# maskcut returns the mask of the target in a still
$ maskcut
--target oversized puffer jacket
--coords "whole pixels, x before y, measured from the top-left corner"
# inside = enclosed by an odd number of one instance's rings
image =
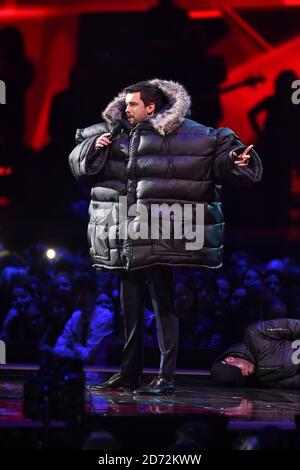
[[[158,264],[163,265],[186,265],[212,269],[221,268],[223,252],[224,222],[220,199],[221,183],[229,183],[246,187],[260,181],[262,174],[261,162],[255,151],[251,150],[251,158],[247,167],[237,167],[232,160],[231,151],[242,152],[246,147],[230,128],[212,129],[186,118],[191,106],[190,98],[183,86],[172,81],[154,79],[149,82],[161,88],[169,103],[158,111],[153,118],[130,127],[125,116],[125,92],[120,93],[108,106],[103,114],[105,122],[77,131],[76,138],[77,145],[70,155],[69,160],[72,173],[78,179],[88,182],[92,186],[89,213],[88,239],[90,244],[90,252],[95,268],[122,269],[131,270]],[[100,134],[113,131],[113,143],[105,148],[95,151],[95,141]],[[165,218],[169,220],[170,226],[166,236],[161,222],[155,236],[150,230],[150,221],[162,222]],[[190,239],[197,229],[202,235],[201,240]],[[183,215],[186,228],[179,234],[178,229],[182,224]],[[197,209],[201,206],[204,216],[197,218]],[[140,229],[149,225],[148,234]],[[175,202],[177,210],[170,210]]]

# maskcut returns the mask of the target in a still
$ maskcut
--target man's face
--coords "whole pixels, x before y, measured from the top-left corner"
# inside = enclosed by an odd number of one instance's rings
[[[247,288],[257,288],[261,286],[261,280],[260,276],[257,271],[256,271],[252,269],[248,269],[245,274],[244,281],[244,286]]]
[[[48,314],[52,322],[56,324],[64,324],[68,318],[68,312],[66,308],[60,300],[54,297],[51,299],[49,299],[49,301]]]
[[[55,280],[55,284],[57,289],[59,293],[70,292],[71,290],[71,282],[68,276],[64,275],[59,275]]]
[[[20,313],[24,312],[28,307],[30,303],[31,299],[31,295],[30,294],[26,289],[22,288],[14,288],[12,294],[12,306],[17,309]]]
[[[275,296],[279,295],[279,294],[281,290],[281,283],[279,277],[275,274],[271,274],[265,278],[264,283],[265,288],[273,295]]]
[[[98,305],[111,311],[114,309],[112,300],[110,298],[107,294],[103,293],[102,293],[97,296],[96,305]]]
[[[233,293],[231,297],[230,304],[231,309],[236,309],[240,308],[243,301],[246,298],[247,294],[246,290],[243,288],[237,288]]]
[[[127,118],[129,124],[133,126],[142,121],[151,117],[154,113],[155,107],[155,103],[149,103],[146,107],[140,96],[140,92],[136,92],[134,93],[127,93],[126,96],[126,110],[125,110]]]
[[[229,356],[223,360],[229,365],[232,365],[238,367],[242,372],[243,376],[248,376],[253,374],[255,370],[255,366],[251,362],[247,360],[242,358]]]

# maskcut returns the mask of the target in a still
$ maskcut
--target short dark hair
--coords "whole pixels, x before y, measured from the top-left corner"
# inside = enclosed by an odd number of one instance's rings
[[[210,371],[213,382],[217,385],[222,386],[241,387],[245,385],[245,380],[243,376],[242,371],[236,366],[227,364],[223,361],[220,361],[213,364]]]
[[[123,90],[126,94],[129,93],[133,93],[140,92],[141,99],[144,103],[145,107],[150,103],[155,103],[155,113],[167,102],[166,97],[163,93],[157,86],[153,85],[146,81],[142,81],[135,84],[131,85],[127,87]]]

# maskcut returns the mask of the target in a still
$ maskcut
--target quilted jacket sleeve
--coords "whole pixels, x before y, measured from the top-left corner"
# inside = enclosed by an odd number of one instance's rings
[[[73,150],[69,156],[69,163],[72,174],[78,180],[90,183],[94,181],[94,176],[100,173],[107,159],[107,148],[95,150],[95,141],[99,136],[108,130],[105,124],[98,124],[85,129],[78,129],[76,132],[76,141],[77,145]]]
[[[213,173],[217,183],[219,184],[228,183],[238,186],[250,186],[260,181],[262,177],[262,163],[257,153],[252,149],[250,152],[251,157],[248,166],[240,167],[236,166],[232,158],[232,153],[234,150],[238,154],[242,153],[247,147],[230,128],[220,128],[215,130],[217,139],[216,146],[215,157],[213,165]]]

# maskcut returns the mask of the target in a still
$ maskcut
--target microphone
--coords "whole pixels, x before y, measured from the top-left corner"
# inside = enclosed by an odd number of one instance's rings
[[[118,122],[112,129],[108,137],[111,140],[118,135],[123,126],[121,122]],[[96,146],[95,150],[98,151],[103,149],[103,146]]]
[[[123,127],[122,123],[120,122],[118,122],[112,129],[111,133],[110,134],[109,139],[111,140],[118,135],[121,130]]]

